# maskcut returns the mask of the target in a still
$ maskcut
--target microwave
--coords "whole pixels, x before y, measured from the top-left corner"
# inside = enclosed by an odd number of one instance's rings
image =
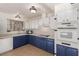
[[[59,40],[63,40],[70,41],[77,42],[77,36],[78,38],[77,33],[77,31],[71,30],[58,30],[56,34],[56,38]]]
[[[72,39],[72,32],[60,32],[60,37],[63,38]]]

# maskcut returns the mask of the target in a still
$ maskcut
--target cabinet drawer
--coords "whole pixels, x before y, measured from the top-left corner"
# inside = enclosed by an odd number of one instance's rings
[[[78,48],[78,43],[76,42],[67,41],[61,40],[57,40],[57,44],[63,45],[64,46],[71,47]]]
[[[56,47],[56,55],[59,56],[78,56],[78,49],[76,48],[69,47],[57,44]]]

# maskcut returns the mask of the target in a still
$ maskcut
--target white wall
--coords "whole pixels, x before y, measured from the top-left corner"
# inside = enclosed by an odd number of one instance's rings
[[[0,11],[0,35],[2,33],[6,33],[7,27],[7,18],[11,16],[9,14],[1,13]]]
[[[26,29],[31,29],[29,28],[33,29],[37,29],[42,26],[48,26],[52,29],[54,29],[56,25],[55,24],[56,20],[55,22],[54,17],[44,17],[46,18],[35,19],[37,20],[32,20],[28,22],[27,20],[26,23]]]
[[[45,34],[50,35],[53,37],[54,37],[55,32],[54,34],[54,29],[56,29],[56,20],[53,19],[56,17],[52,16],[54,17],[44,17],[40,19],[33,20],[29,22],[27,20],[26,25],[26,30],[29,29],[33,29],[34,30],[34,34],[38,35],[42,34],[43,35],[47,35]],[[44,28],[48,28],[49,29],[44,29]]]

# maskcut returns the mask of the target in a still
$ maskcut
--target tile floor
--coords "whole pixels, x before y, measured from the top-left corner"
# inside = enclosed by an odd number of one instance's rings
[[[3,54],[0,55],[2,56],[53,56],[53,54],[47,52],[32,45],[28,44],[28,45],[23,46],[13,50],[5,53]]]

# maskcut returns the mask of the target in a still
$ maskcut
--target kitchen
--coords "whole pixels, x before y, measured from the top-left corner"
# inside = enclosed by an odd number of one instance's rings
[[[79,48],[78,44],[79,40],[79,27],[78,23],[79,25],[79,19],[78,21],[79,15],[78,17],[79,11],[79,6],[78,8],[79,4],[77,3],[10,3],[12,4],[7,3],[3,3],[1,4],[0,2],[0,55],[3,56],[78,56],[79,54]]]

